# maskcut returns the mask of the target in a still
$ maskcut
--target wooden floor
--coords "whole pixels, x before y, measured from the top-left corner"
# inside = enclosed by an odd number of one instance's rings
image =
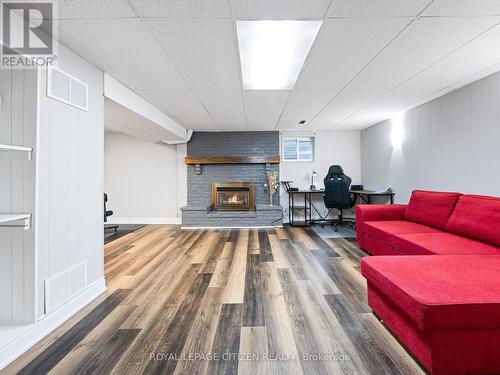
[[[109,290],[11,365],[1,373],[40,374],[237,374],[423,374],[422,370],[374,316],[367,305],[365,281],[359,272],[359,258],[366,255],[356,247],[354,241],[342,238],[324,240],[309,228],[292,228],[265,230],[195,230],[181,231],[178,226],[147,226],[105,245],[105,274]]]

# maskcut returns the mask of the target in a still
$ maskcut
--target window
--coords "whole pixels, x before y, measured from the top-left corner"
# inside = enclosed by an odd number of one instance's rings
[[[314,161],[314,137],[284,137],[282,143],[282,152],[284,161]]]

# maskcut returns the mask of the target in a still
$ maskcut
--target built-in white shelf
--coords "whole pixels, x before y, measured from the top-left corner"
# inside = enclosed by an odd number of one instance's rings
[[[0,144],[0,151],[14,151],[27,152],[28,154],[28,160],[32,160],[32,158],[33,148],[29,147],[19,146],[3,144]]]
[[[29,230],[31,226],[31,214],[0,214],[0,227],[16,227],[18,226],[13,223],[20,221],[24,221],[24,228],[25,230]]]

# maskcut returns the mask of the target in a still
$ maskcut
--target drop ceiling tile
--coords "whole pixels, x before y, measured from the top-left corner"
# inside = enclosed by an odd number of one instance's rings
[[[388,18],[374,19],[335,19],[325,21],[310,52],[295,88],[300,90],[309,89],[329,89],[337,87],[344,87],[367,64],[410,22],[410,18]]]
[[[196,95],[212,117],[240,117],[244,118],[244,112],[241,91],[202,90],[194,92]]]
[[[433,96],[436,92],[431,89],[418,89],[402,86],[381,98],[349,118],[337,124],[334,128],[345,130],[350,129],[355,130],[362,129],[377,123],[391,118],[398,113],[403,112],[420,104]]]
[[[290,93],[289,91],[267,91],[255,90],[253,91],[244,91],[244,95],[246,114],[247,119],[258,117],[260,119],[271,118],[279,119]]]
[[[177,119],[179,120],[177,121],[187,129],[192,129],[196,131],[219,131],[219,130],[213,120],[209,117],[203,118],[198,118],[185,117]]]
[[[216,124],[206,111],[197,111],[193,113],[184,113],[178,117],[171,117],[180,124],[187,129],[192,129],[198,131],[218,131]]]
[[[115,0],[111,1],[107,0],[58,0],[58,14],[56,15],[58,19],[104,19],[113,18],[138,17],[138,15],[126,0]]]
[[[69,20],[60,21],[60,41],[69,48],[90,61],[98,67],[134,90],[145,89],[180,90],[189,89],[184,80],[165,54],[142,21],[135,19],[119,19],[117,20]],[[129,38],[123,38],[124,30],[134,36]]]
[[[462,80],[486,69],[500,62],[500,29],[500,25],[495,27],[473,41],[434,65],[424,71],[406,83],[406,87],[423,88],[431,88],[436,90],[446,88]]]
[[[361,88],[387,88],[391,89],[397,86],[462,46],[497,23],[500,19],[496,17],[486,17],[476,18],[472,17],[450,18],[431,17],[417,19],[363,71],[351,82],[350,87]]]
[[[152,18],[162,17],[175,18],[179,17],[182,18],[219,17],[231,17],[229,4],[227,0],[130,0],[131,3],[139,13],[145,17]]]
[[[344,90],[332,101],[328,105],[310,124],[309,127],[316,130],[325,129],[329,129],[338,123],[343,121],[350,116],[361,110],[375,101],[388,91],[384,89],[351,89],[349,88]]]
[[[328,17],[369,17],[416,16],[433,0],[335,0],[332,4],[328,13]]]
[[[368,127],[384,121],[387,118],[383,115],[379,115],[375,114],[366,113],[366,115],[360,116],[356,116],[336,125],[332,130],[343,131],[351,131],[362,130]]]
[[[211,117],[216,127],[221,131],[246,131],[247,129],[246,125],[246,121],[244,117]]]
[[[500,15],[500,1],[496,0],[434,0],[430,6],[421,14],[424,16],[473,16],[496,15]]]
[[[330,0],[271,0],[231,0],[234,13],[237,18],[250,19],[294,19],[317,18],[323,18],[329,6]]]
[[[277,123],[276,129],[281,130],[287,130],[287,131],[291,130],[295,131],[295,130],[299,131],[310,130],[309,122],[305,122],[307,123],[303,125],[298,124],[298,120],[297,122],[295,118],[282,118],[284,117],[280,118],[278,124]]]
[[[78,53],[79,45],[100,56],[117,56],[121,57],[128,56],[162,56],[163,52],[155,40],[142,20],[134,18],[127,18],[123,19],[93,20],[65,20],[59,21],[60,36],[69,35],[79,44],[70,46],[70,48],[75,48]]]
[[[87,47],[81,44],[73,37],[67,33],[59,31],[58,40],[61,44],[83,57],[88,61],[94,65],[99,69],[106,72],[109,66],[104,61],[101,56],[88,49]]]
[[[247,131],[268,131],[275,130],[277,124],[279,119],[278,117],[267,117],[255,115],[256,116],[247,117]]]
[[[108,67],[106,72],[127,86],[134,90],[153,90],[158,92],[176,90],[188,90],[189,88],[183,79],[169,60],[164,56],[157,58],[146,58],[143,56],[127,56],[123,58],[113,56],[109,56],[105,57]]]
[[[398,112],[405,111],[419,105],[423,102],[427,101],[432,95],[436,93],[436,90],[432,88],[421,88],[419,89],[411,87],[405,84],[385,95],[367,108],[367,110],[376,110],[385,114],[389,118]]]
[[[170,59],[179,70],[192,89],[241,90],[240,73],[237,62],[237,53],[232,21],[227,19],[147,19],[157,39]]]
[[[340,91],[340,89],[333,89],[329,90],[294,90],[291,94],[287,102],[285,110],[283,111],[282,118],[287,119],[286,122],[294,121],[296,123],[302,120],[308,121],[324,108]]]
[[[147,100],[152,104],[169,116],[183,120],[187,119],[194,120],[207,120],[210,116],[196,97],[191,91],[164,91],[142,90],[138,90],[137,93]]]

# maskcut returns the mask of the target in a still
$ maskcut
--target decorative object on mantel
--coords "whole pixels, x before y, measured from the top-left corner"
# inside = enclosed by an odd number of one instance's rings
[[[267,171],[266,174],[267,174],[268,182],[269,198],[270,198],[269,202],[270,206],[274,204],[274,195],[277,190],[279,187],[279,183],[278,178],[279,174],[278,171]]]

